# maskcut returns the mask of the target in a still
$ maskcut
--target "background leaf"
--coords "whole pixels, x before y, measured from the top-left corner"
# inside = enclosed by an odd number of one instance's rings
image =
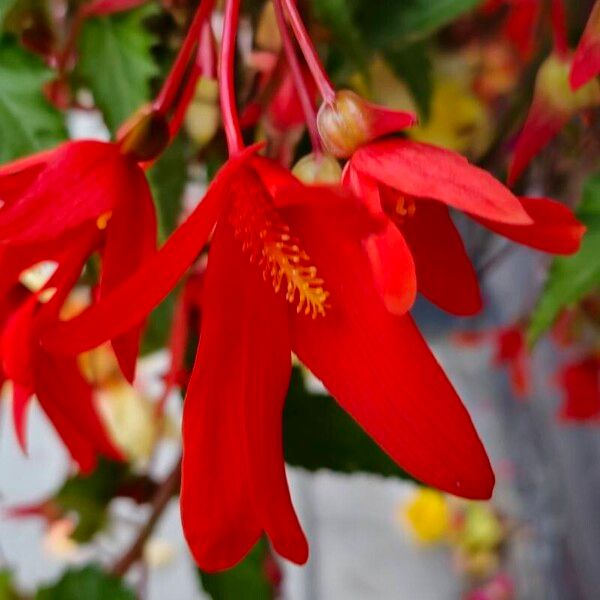
[[[125,586],[121,580],[106,573],[98,566],[90,565],[80,569],[68,570],[56,584],[40,589],[35,596],[36,600],[136,600],[135,594]]]
[[[327,394],[312,394],[306,389],[300,369],[294,369],[284,411],[284,447],[286,463],[313,471],[323,468],[345,473],[366,472],[389,476],[408,477],[379,447],[345,411]]]
[[[114,132],[125,120],[150,99],[150,80],[160,72],[151,52],[156,37],[146,28],[144,20],[156,12],[156,7],[150,3],[128,12],[92,19],[86,22],[80,37],[78,71],[84,82],[90,87],[96,103],[102,112],[109,129]]]
[[[268,551],[265,540],[261,540],[241,563],[229,570],[221,573],[209,574],[199,571],[202,587],[210,595],[213,600],[268,600],[273,598],[273,591],[265,570],[265,560]]]
[[[53,146],[66,138],[66,134],[62,114],[52,107],[43,94],[43,85],[52,78],[52,71],[45,66],[41,60],[20,47],[12,37],[4,36],[0,41],[0,163]]]
[[[479,4],[480,0],[367,0],[361,3],[356,14],[356,21],[362,29],[363,35],[369,44],[377,48],[398,48],[425,38]]]
[[[552,264],[544,291],[532,315],[528,335],[530,343],[534,343],[545,332],[551,327],[563,309],[579,301],[600,285],[600,173],[587,181],[584,190],[582,202],[577,212],[577,216],[588,228],[580,250],[576,256],[556,258]]]

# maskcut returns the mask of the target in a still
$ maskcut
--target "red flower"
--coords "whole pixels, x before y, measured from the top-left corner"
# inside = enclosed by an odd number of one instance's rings
[[[281,413],[290,375],[292,351],[321,379],[335,398],[398,463],[414,476],[444,490],[470,498],[489,498],[495,481],[488,459],[465,409],[410,318],[390,315],[379,297],[361,241],[382,225],[351,197],[334,188],[305,186],[267,159],[248,157],[248,153],[230,161],[220,172],[200,206],[136,275],[94,308],[48,332],[44,344],[55,351],[77,352],[91,347],[134,324],[164,296],[199,253],[216,221],[203,288],[202,336],[185,403],[182,510],[185,533],[198,564],[205,570],[225,569],[239,561],[265,531],[278,552],[298,564],[307,560],[308,548],[291,503],[285,476],[281,438]]]
[[[571,364],[563,368],[559,376],[559,381],[564,391],[563,403],[559,411],[559,418],[566,422],[591,422],[600,423],[600,358],[593,355]]]
[[[448,206],[460,209],[489,229],[514,241],[548,252],[570,254],[578,249],[584,228],[567,208],[550,199],[517,198],[505,187],[486,172],[471,165],[461,155],[429,145],[401,139],[388,139],[363,146],[354,153],[345,170],[344,183],[358,195],[374,214],[388,216],[389,222],[384,234],[367,240],[367,247],[380,289],[390,311],[400,314],[409,309],[414,300],[417,289],[431,301],[450,313],[464,315],[475,314],[482,306],[477,278],[459,234],[450,217]]]
[[[15,423],[18,437],[24,445],[25,408],[31,395],[35,394],[75,459],[84,471],[92,469],[98,452],[117,459],[120,455],[106,435],[94,408],[91,388],[79,372],[75,359],[53,355],[40,347],[39,340],[44,330],[58,320],[61,308],[91,255],[99,251],[102,259],[101,274],[96,296],[100,298],[119,285],[156,249],[154,206],[144,174],[133,158],[123,154],[117,145],[92,141],[79,141],[64,144],[56,149],[0,167],[0,197],[3,202],[0,214],[0,292],[19,299],[3,305],[2,358],[4,375],[13,382]],[[141,330],[139,322],[129,330],[111,340],[124,375],[133,380]],[[21,273],[42,262],[49,262],[55,266],[54,272],[35,294],[29,294],[20,282]],[[140,233],[131,237],[132,230]]]
[[[530,372],[529,355],[523,331],[519,326],[511,326],[499,330],[495,332],[495,339],[496,351],[494,359],[497,365],[505,365],[508,370],[513,394],[518,398],[522,398],[529,393],[530,385]]]
[[[600,73],[600,1],[597,1],[594,6],[590,15],[587,25],[573,59],[570,75],[570,83],[573,90],[578,89],[590,81]]]

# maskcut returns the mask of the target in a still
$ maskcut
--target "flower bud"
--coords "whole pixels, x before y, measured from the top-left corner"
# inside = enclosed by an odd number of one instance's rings
[[[311,153],[300,159],[292,169],[292,173],[302,182],[308,184],[338,184],[341,179],[342,171],[338,161],[335,157],[327,154],[323,155],[318,155]]]
[[[118,143],[123,154],[132,156],[138,162],[150,161],[158,157],[168,144],[170,137],[169,127],[165,117],[150,105],[145,105],[121,126],[117,134]]]
[[[317,119],[318,129],[325,147],[330,153],[339,158],[346,158],[350,156],[361,146],[381,136],[410,127],[416,122],[416,117],[411,113],[396,111],[377,106],[368,102],[352,91],[343,90],[336,93],[334,101],[330,103],[324,103],[320,108]]]

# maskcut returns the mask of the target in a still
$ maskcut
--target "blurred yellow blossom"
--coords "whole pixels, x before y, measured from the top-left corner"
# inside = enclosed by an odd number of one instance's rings
[[[450,510],[445,496],[441,492],[426,488],[421,488],[404,508],[404,516],[414,537],[422,543],[429,544],[437,543],[446,539],[449,531],[450,521]]]

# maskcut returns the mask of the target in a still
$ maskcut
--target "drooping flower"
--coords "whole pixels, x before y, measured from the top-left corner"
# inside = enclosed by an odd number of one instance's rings
[[[569,83],[569,73],[571,66],[571,58],[552,53],[541,66],[537,75],[533,100],[526,120],[518,139],[509,169],[508,180],[509,184],[516,182],[531,161],[560,131],[568,122],[578,114],[600,104],[600,84],[596,81],[590,81],[573,92]]]
[[[319,377],[337,400],[392,457],[410,473],[436,487],[470,498],[489,497],[494,481],[486,454],[460,401],[409,316],[392,316],[386,309],[376,289],[362,242],[382,226],[353,197],[331,187],[305,186],[271,161],[241,154],[222,169],[200,206],[135,276],[93,308],[49,331],[44,341],[51,351],[76,353],[126,329],[161,300],[201,250],[216,220],[203,287],[202,330],[196,362],[185,401],[182,510],[185,534],[198,564],[209,571],[227,568],[239,561],[265,530],[278,553],[300,564],[307,559],[307,544],[289,499],[282,454],[281,413],[290,375],[292,351]]]
[[[522,398],[528,394],[530,389],[530,359],[523,330],[520,326],[516,325],[502,328],[495,332],[495,353],[494,360],[496,364],[507,368],[512,391],[515,397]]]
[[[569,79],[572,89],[576,90],[591,81],[592,79],[600,74],[600,3],[598,0],[593,8],[584,32],[574,55]]]
[[[594,354],[567,365],[560,371],[559,382],[564,392],[563,402],[558,413],[559,419],[565,422],[577,422],[581,423],[590,422],[600,424],[600,359]]]
[[[18,301],[4,303],[1,356],[4,376],[13,382],[13,406],[16,430],[21,443],[25,444],[25,418],[28,401],[34,393],[82,470],[92,470],[98,452],[114,458],[121,456],[107,436],[95,410],[92,389],[80,373],[75,358],[56,356],[40,347],[39,340],[44,330],[58,320],[64,304],[89,259],[98,253],[101,260],[100,277],[95,296],[97,300],[122,283],[156,248],[156,227],[154,207],[146,179],[134,151],[139,148],[139,131],[135,129],[123,136],[120,144],[86,141],[69,142],[55,149],[0,167],[0,292]],[[122,371],[129,380],[133,380],[141,330],[141,321],[111,340]],[[53,273],[29,294],[20,280],[27,271],[39,264],[49,265]]]
[[[401,313],[409,309],[414,300],[417,289],[431,301],[450,313],[464,315],[475,314],[481,308],[481,298],[476,275],[459,234],[450,218],[449,207],[459,209],[487,228],[512,240],[546,252],[570,254],[578,249],[584,229],[568,209],[553,200],[541,198],[517,198],[505,187],[486,172],[470,164],[461,155],[429,145],[402,139],[388,139],[366,145],[356,150],[345,169],[344,183],[362,199],[374,214],[388,217],[389,221],[385,234],[368,241],[368,249],[383,297],[392,312]]]

